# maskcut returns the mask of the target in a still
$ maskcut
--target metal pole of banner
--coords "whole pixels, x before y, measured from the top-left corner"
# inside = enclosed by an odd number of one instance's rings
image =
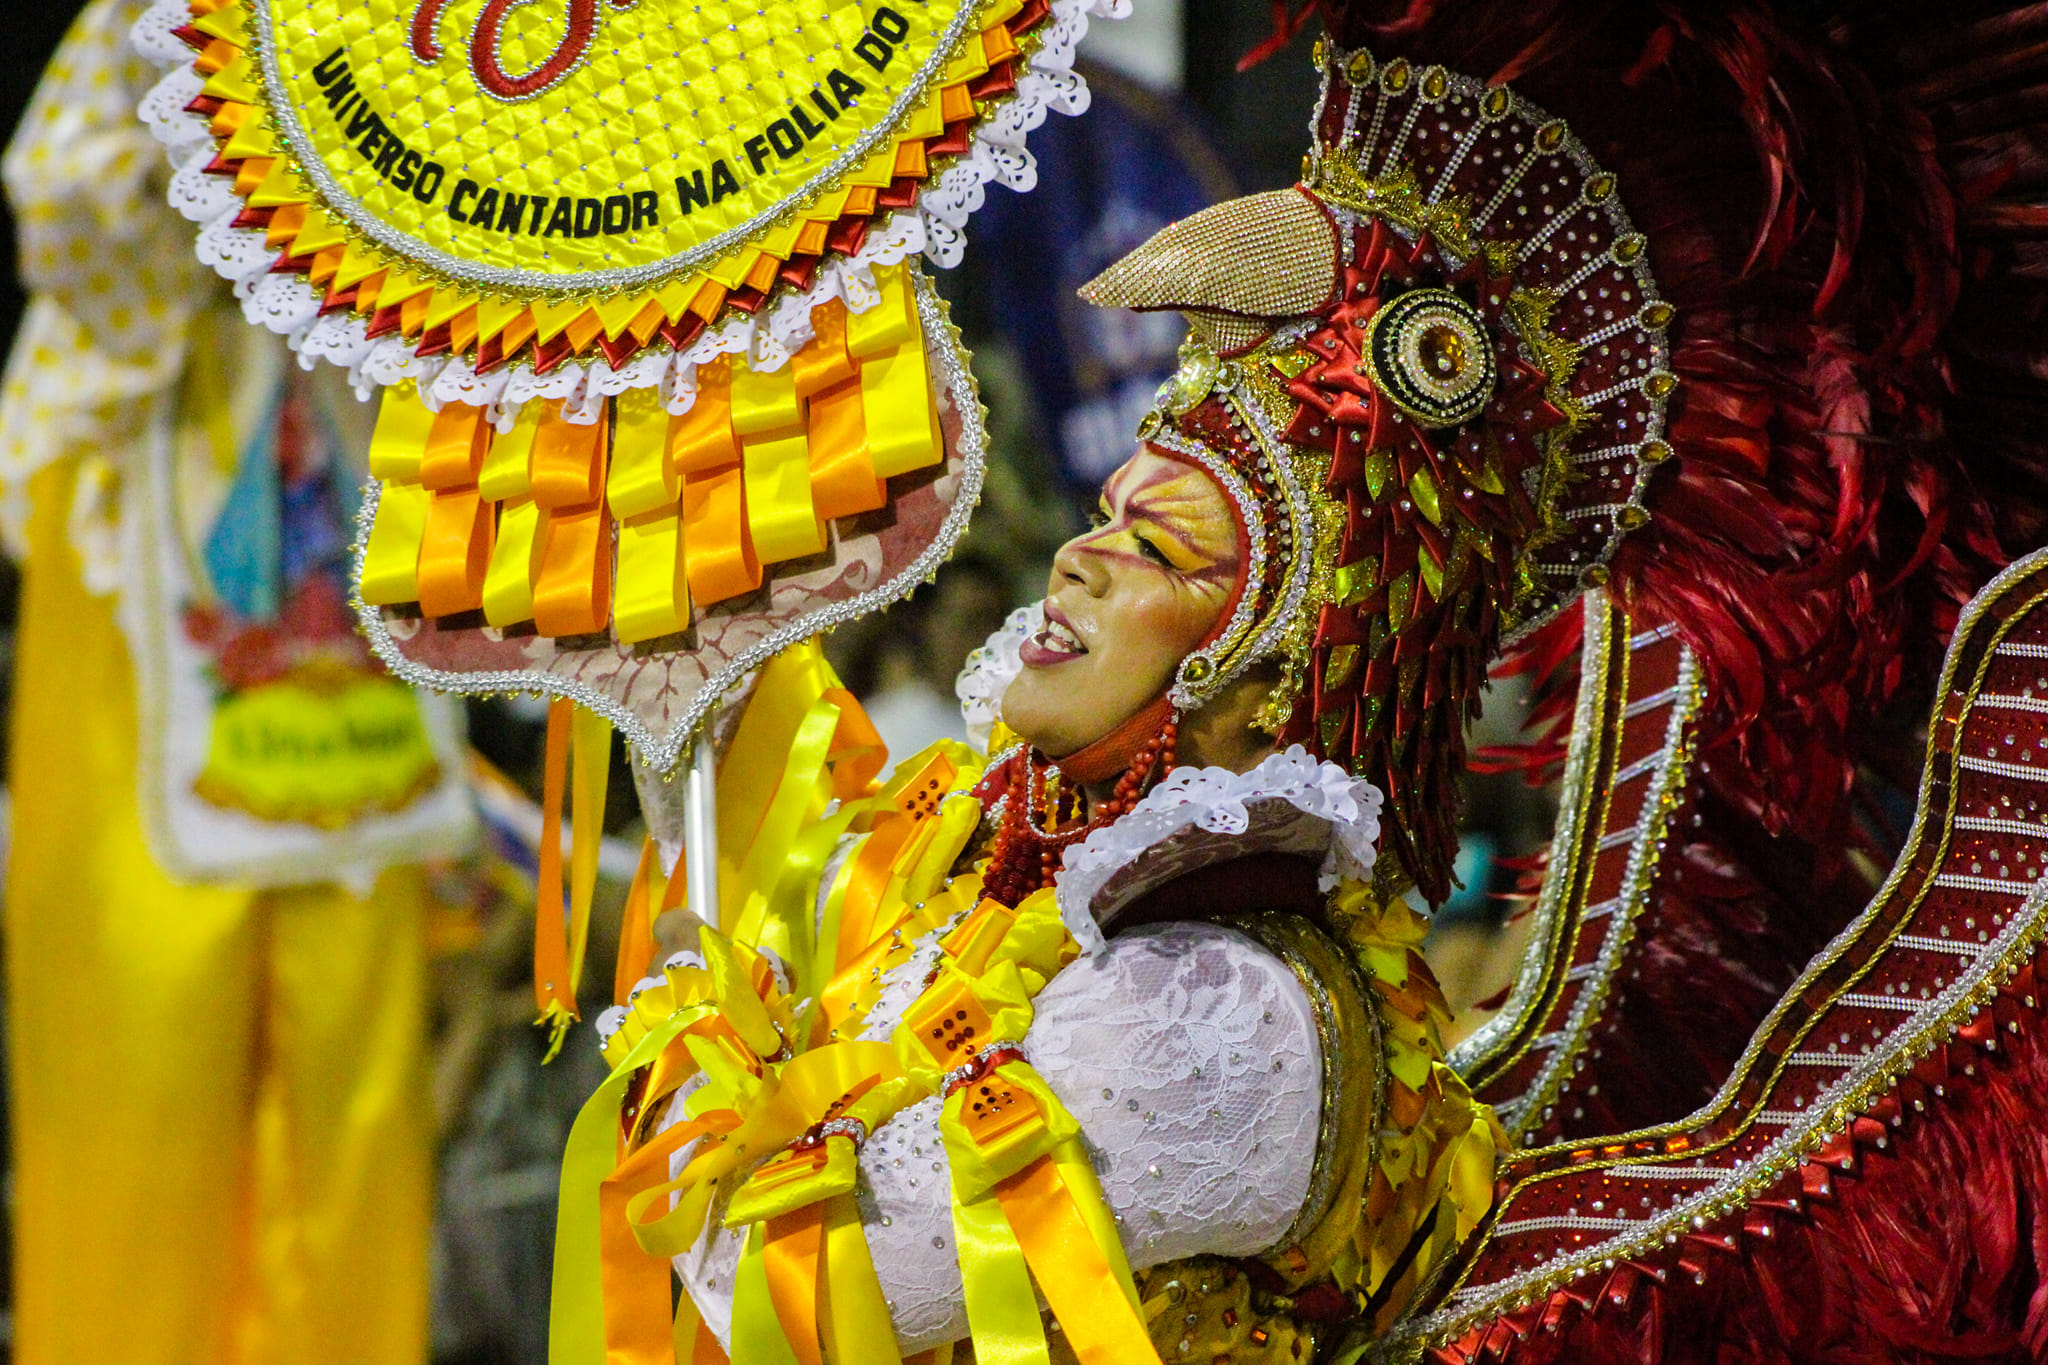
[[[715,789],[716,756],[707,725],[698,737],[685,782],[685,847],[688,908],[714,929],[720,928],[719,917],[716,796]]]

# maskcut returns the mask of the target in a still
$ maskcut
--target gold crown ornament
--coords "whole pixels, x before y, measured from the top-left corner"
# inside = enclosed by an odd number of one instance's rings
[[[172,203],[198,226],[199,255],[235,285],[250,319],[286,335],[305,358],[346,366],[362,392],[383,391],[370,461],[375,487],[358,546],[360,609],[374,647],[403,676],[447,690],[538,689],[575,699],[618,723],[646,759],[666,768],[714,698],[779,647],[907,593],[951,551],[978,493],[983,427],[963,354],[915,260],[957,261],[963,224],[991,178],[1027,189],[1036,174],[1021,137],[1048,109],[1086,106],[1070,60],[1088,10],[1107,14],[1110,0],[760,0],[744,6],[672,0],[158,0],[135,27],[136,44],[168,70],[141,110],[173,158]]]

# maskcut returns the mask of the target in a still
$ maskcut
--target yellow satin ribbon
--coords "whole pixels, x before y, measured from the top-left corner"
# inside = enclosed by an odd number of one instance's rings
[[[899,1074],[889,1045],[872,1042],[842,1042],[802,1054],[764,1076],[750,1094],[732,1095],[733,1076],[719,1059],[713,1040],[690,1039],[691,1052],[704,1062],[709,1081],[692,1096],[692,1117],[704,1117],[713,1105],[745,1116],[696,1156],[674,1180],[635,1195],[626,1212],[640,1245],[652,1254],[673,1256],[690,1247],[701,1233],[715,1184],[759,1156],[779,1151],[825,1117],[832,1102],[861,1086],[861,1099],[844,1111],[876,1128],[922,1091]],[[678,1197],[674,1208],[650,1221],[646,1213],[672,1196]],[[819,1189],[820,1197],[837,1189]]]
[[[533,614],[533,583],[538,566],[536,549],[544,513],[530,498],[518,497],[499,503],[497,530],[482,593],[482,605],[487,623],[504,628],[529,620]]]
[[[616,422],[613,430],[606,498],[616,516],[623,520],[659,511],[674,511],[680,495],[680,476],[667,453],[670,420],[653,389],[635,389],[616,398]]]
[[[798,1365],[798,1360],[783,1330],[774,1307],[764,1259],[765,1227],[757,1224],[750,1231],[735,1275],[732,1328],[730,1338],[731,1356],[747,1365]]]
[[[1029,1269],[1023,1251],[990,1182],[979,1182],[971,1194],[962,1184],[961,1175],[977,1166],[979,1151],[960,1123],[941,1121],[940,1134],[953,1175],[953,1222],[967,1314],[977,1365],[1050,1365],[1050,1358]],[[945,1110],[957,1114],[962,1091],[949,1099]]]
[[[358,589],[366,604],[374,606],[397,605],[418,600],[418,564],[421,542],[429,517],[433,494],[416,483],[387,479],[382,483],[375,518],[365,549]]]
[[[617,1163],[621,1106],[637,1071],[657,1058],[673,1038],[714,1012],[708,1004],[680,1011],[641,1038],[594,1092],[578,1114],[565,1144],[558,1206],[550,1316],[549,1365],[608,1365],[603,1286],[604,1238],[602,1188]]]
[[[822,868],[839,838],[868,808],[860,802],[887,753],[858,703],[842,687],[813,641],[780,654],[764,671],[720,769],[721,914],[737,938],[773,950],[807,978],[799,982],[799,995],[817,995],[810,973],[815,939],[814,890]],[[841,809],[826,819],[824,808],[836,796]]]
[[[707,926],[699,931],[700,949],[710,976],[713,994],[721,1014],[758,1058],[772,1057],[783,1049],[784,1027],[770,1011],[759,990],[753,970],[758,960],[754,953]]]
[[[632,518],[621,517],[616,526],[616,563],[612,610],[614,635],[621,644],[638,644],[679,633],[689,626],[691,614],[681,520],[673,509],[663,509]]]
[[[738,877],[738,889],[744,897],[732,921],[734,932],[745,940],[772,948],[789,963],[804,963],[810,956],[812,921],[807,913],[771,915],[776,890],[791,876],[790,859],[805,825],[816,819],[825,805],[827,788],[823,784],[825,764],[839,721],[839,707],[821,698],[810,705],[788,739],[788,753],[779,782],[757,828]],[[812,866],[794,869],[797,874],[810,873],[812,882],[824,853],[812,839]],[[850,812],[836,823],[843,829]],[[791,909],[785,897],[780,909]]]
[[[478,487],[482,496],[494,502],[529,496],[531,486],[530,459],[544,403],[530,403],[523,406],[510,432],[493,437],[478,474]]]
[[[820,1283],[819,1317],[827,1359],[840,1365],[894,1365],[900,1359],[890,1311],[876,1274],[855,1197],[850,1193],[833,1197],[823,1206],[826,1275]]]
[[[1043,1338],[1029,1284],[1035,1280],[1084,1365],[1125,1365],[1156,1360],[1113,1221],[1081,1144],[1079,1124],[1027,1062],[1013,1061],[993,1069],[986,1088],[1009,1091],[1028,1117],[993,1127],[978,1127],[964,1117],[968,1107],[984,1095],[984,1082],[971,1082],[949,1096],[939,1123],[952,1171],[956,1225],[970,1324],[980,1361],[985,1331],[1000,1359],[1017,1362],[1042,1360]],[[1030,1307],[1028,1324],[1016,1293],[1020,1275],[1026,1288],[1020,1303]]]
[[[419,398],[415,381],[407,379],[384,388],[367,455],[369,472],[376,478],[419,483],[423,453],[437,418]]]

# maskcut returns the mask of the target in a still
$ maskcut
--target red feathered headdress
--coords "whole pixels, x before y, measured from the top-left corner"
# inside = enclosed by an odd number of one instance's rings
[[[1265,718],[1282,742],[1300,742],[1370,778],[1388,793],[1387,850],[1433,900],[1449,892],[1466,724],[1499,643],[1536,627],[1587,585],[1601,583],[1623,534],[1646,523],[1650,472],[1670,454],[1662,411],[1676,381],[1664,362],[1672,309],[1660,298],[1617,182],[1559,120],[1510,91],[1446,71],[1323,44],[1317,52],[1324,85],[1305,177],[1295,189],[1231,201],[1169,227],[1083,289],[1098,304],[1184,310],[1195,324],[1182,367],[1139,434],[1156,448],[1209,466],[1238,500],[1251,535],[1252,586],[1217,640],[1184,663],[1173,700],[1193,706],[1254,661],[1278,656],[1286,672]]]

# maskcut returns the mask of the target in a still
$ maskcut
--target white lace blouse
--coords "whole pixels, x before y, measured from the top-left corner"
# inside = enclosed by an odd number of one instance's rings
[[[1134,1270],[1201,1253],[1248,1257],[1274,1249],[1307,1201],[1319,1137],[1322,1058],[1309,999],[1291,967],[1241,932],[1209,924],[1154,924],[1104,940],[1097,926],[1139,894],[1198,867],[1262,850],[1325,854],[1327,875],[1369,868],[1377,832],[1378,791],[1294,749],[1239,775],[1216,769],[1178,771],[1124,818],[1069,854],[1058,884],[1062,913],[1088,951],[1038,994],[1022,1050],[1083,1127],[1088,1149]],[[951,1219],[948,1169],[938,1130],[939,1098],[913,1105],[877,1131],[861,1152],[858,1196],[871,1253],[905,1353],[965,1337],[967,1327]],[[741,1235],[716,1226],[674,1264],[712,1331],[726,1340]],[[922,983],[939,934],[934,932],[893,974],[862,1032],[885,1038]]]
[[[1038,997],[1024,1049],[1028,1059],[1083,1126],[1090,1155],[1134,1269],[1201,1253],[1254,1256],[1275,1246],[1307,1198],[1318,1136],[1321,1056],[1308,999],[1292,969],[1241,933],[1213,925],[1166,924],[1132,931],[1059,974]],[[937,1129],[941,1101],[935,1096],[909,1108],[877,1131],[861,1153],[858,1196],[871,1252],[905,1353],[965,1337],[966,1323],[951,1220],[947,1164]],[[675,1262],[686,1287],[722,1340],[729,1326],[732,1278],[742,1245],[738,1232],[717,1232]]]

